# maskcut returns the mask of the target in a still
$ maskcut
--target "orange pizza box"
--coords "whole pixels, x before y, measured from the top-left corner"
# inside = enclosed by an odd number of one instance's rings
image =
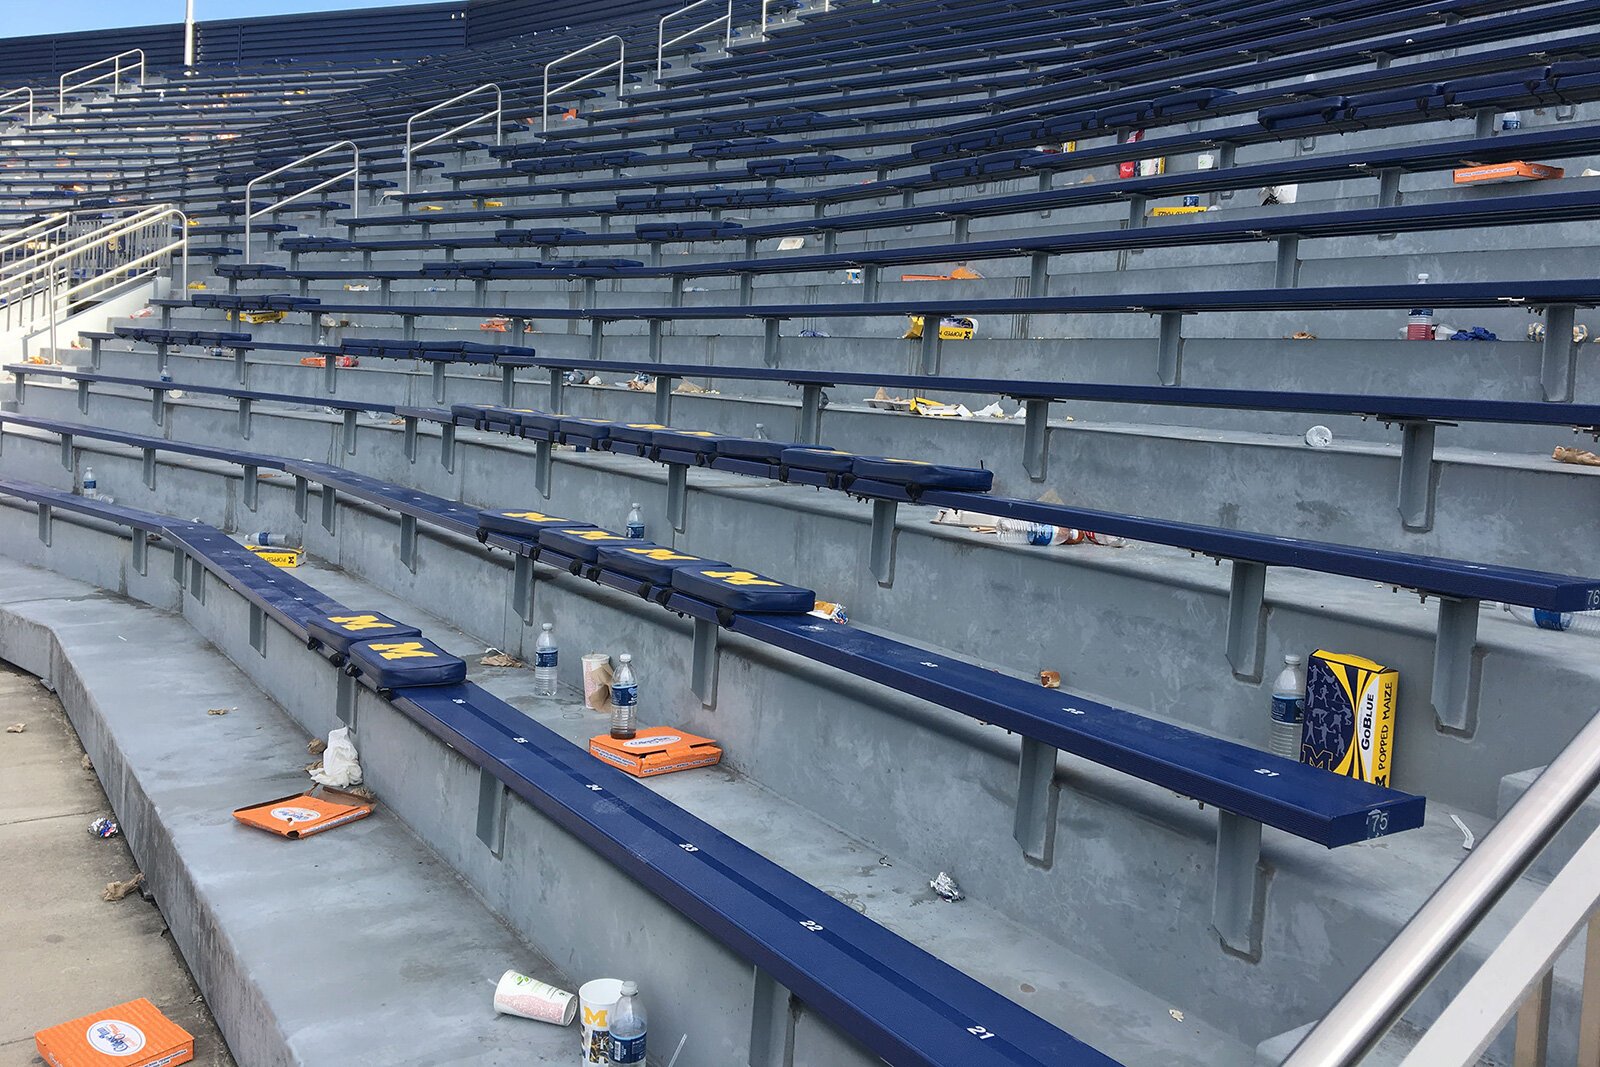
[[[375,801],[352,794],[324,787],[236,809],[233,814],[240,822],[293,840],[313,835],[367,817],[375,808]]]
[[[191,1062],[194,1052],[194,1037],[163,1015],[149,1000],[141,998],[36,1032],[34,1036],[39,1057],[55,1067],[166,1067]]]
[[[1564,176],[1564,168],[1518,161],[1460,168],[1454,170],[1454,182],[1458,184],[1481,183],[1499,183],[1558,179]]]
[[[722,757],[722,750],[714,740],[669,728],[659,727],[639,731],[634,738],[620,741],[605,733],[591,738],[589,749],[591,754],[637,777],[646,777],[717,764]]]

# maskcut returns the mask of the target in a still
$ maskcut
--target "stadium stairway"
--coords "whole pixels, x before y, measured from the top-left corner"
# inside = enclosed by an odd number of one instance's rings
[[[1498,608],[1583,609],[1600,599],[1596,468],[1552,463],[1549,451],[1600,431],[1591,269],[1600,3],[1289,6],[906,1],[809,11],[761,36],[742,7],[729,48],[707,38],[663,59],[546,98],[541,68],[597,34],[558,31],[402,69],[297,72],[316,105],[265,119],[294,82],[273,72],[209,74],[242,135],[178,154],[196,125],[147,98],[86,107],[23,130],[0,207],[18,220],[58,207],[176,203],[190,222],[191,284],[8,372],[16,381],[0,415],[0,517],[7,583],[46,585],[53,614],[86,583],[187,620],[167,641],[192,656],[209,640],[307,732],[353,721],[381,801],[563,976],[632,969],[650,984],[656,1033],[688,1033],[703,1063],[1278,1063],[1462,858],[1462,826],[1479,835],[1594,712],[1595,638],[1531,628]],[[1393,789],[1365,794],[1266,754],[1271,681],[1284,655],[1319,648],[1363,653],[1401,671]],[[721,769],[637,783],[606,771],[580,749],[602,720],[573,699],[579,650],[633,651],[648,720],[720,739]],[[306,637],[316,599],[414,624],[469,679],[401,681]],[[635,500],[667,561],[775,584],[788,608],[621,567],[540,523],[612,538]],[[1395,1063],[1541,886],[1525,877],[1369,1062]],[[559,626],[566,699],[535,701],[526,672],[478,666],[481,647],[527,658],[544,620]],[[229,539],[267,528],[303,538],[311,563],[274,579]],[[1555,968],[1553,1048],[1573,1056],[1583,960],[1570,951]],[[1128,538],[1049,547],[996,543],[999,515]],[[1508,187],[1453,184],[1453,171],[1521,160],[1565,166],[1565,176]],[[408,152],[408,118],[490,82],[502,107],[472,96],[434,116],[454,136]],[[1403,340],[1412,308],[1496,340]],[[244,228],[244,186],[267,174],[256,195],[303,198]],[[353,191],[344,154],[268,172],[343,139],[362,152]],[[81,155],[83,191],[28,184]],[[818,598],[848,605],[846,626],[786,613]],[[36,632],[29,599],[0,602],[12,630]],[[617,27],[625,41],[654,43],[655,14]],[[968,899],[940,902],[927,883],[951,872]],[[945,316],[975,319],[970,336],[938,337]],[[79,494],[86,466],[115,503]],[[1059,692],[1023,683],[1059,669]]]

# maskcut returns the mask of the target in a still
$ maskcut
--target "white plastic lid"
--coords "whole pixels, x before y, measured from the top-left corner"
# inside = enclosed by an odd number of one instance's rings
[[[1296,654],[1286,654],[1284,660],[1287,665],[1294,666],[1300,665],[1303,661],[1302,655]]]
[[[632,658],[631,654],[624,653],[619,657],[620,663],[631,663]]]
[[[553,630],[553,623],[547,622],[542,624],[542,631],[549,631]]]
[[[638,987],[636,982],[632,980],[624,980],[621,985],[621,994],[625,996],[637,995],[638,991]]]

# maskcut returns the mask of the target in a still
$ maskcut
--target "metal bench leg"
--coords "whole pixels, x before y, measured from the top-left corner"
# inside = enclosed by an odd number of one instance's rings
[[[42,503],[38,505],[37,528],[38,538],[42,544],[47,547],[51,546],[53,531],[53,509],[50,505]]]
[[[159,388],[152,390],[151,401],[151,413],[152,421],[158,426],[162,426],[164,421],[166,390]]]
[[[1474,655],[1479,619],[1479,600],[1440,597],[1432,685],[1432,703],[1438,726],[1447,732],[1470,737],[1475,732],[1479,666]]]
[[[1214,894],[1212,924],[1226,950],[1252,958],[1259,957],[1263,895],[1259,867],[1262,823],[1220,809],[1216,849],[1216,882]]]
[[[1055,779],[1057,748],[1024,736],[1021,745],[1018,791],[1014,827],[1014,836],[1028,860],[1047,867],[1052,863],[1059,794]]]
[[[502,406],[509,408],[514,407],[515,387],[515,367],[503,364],[500,369],[501,385],[500,397]]]
[[[1144,228],[1146,221],[1145,209],[1147,202],[1147,198],[1141,195],[1135,194],[1128,197],[1128,210],[1127,229],[1132,230]]]
[[[880,279],[880,268],[875,265],[869,265],[861,269],[862,285],[862,296],[863,302],[874,302],[879,299]]]
[[[820,439],[820,423],[822,412],[821,398],[822,394],[822,385],[808,384],[802,386],[802,394],[797,437],[798,441],[805,444],[817,444]]]
[[[942,323],[943,313],[926,313],[923,319],[923,326],[919,349],[918,372],[925,375],[936,375],[940,372],[941,352],[940,324]]]
[[[337,492],[333,487],[323,484],[321,492],[321,524],[326,531],[331,534],[335,533]]]
[[[342,428],[341,433],[343,447],[346,455],[355,455],[357,446],[357,418],[358,412],[354,409],[348,409],[342,412]]]
[[[338,676],[336,696],[336,716],[340,722],[353,729],[356,725],[356,704],[358,684],[354,677],[341,671]]]
[[[747,272],[739,275],[739,304],[746,306],[753,302],[753,276]]]
[[[779,320],[772,318],[763,319],[763,359],[764,365],[770,368],[779,366],[780,360],[780,345]]]
[[[591,320],[590,340],[588,358],[598,360],[603,358],[604,344],[604,321],[600,319]]]
[[[1430,422],[1408,421],[1402,424],[1402,437],[1398,491],[1398,507],[1405,529],[1425,532],[1432,528],[1435,497],[1437,466],[1434,462],[1436,425]]]
[[[1181,378],[1181,365],[1183,345],[1182,326],[1183,313],[1179,312],[1162,312],[1159,317],[1158,368],[1158,379],[1161,385],[1179,385]]]
[[[90,383],[86,380],[81,380],[76,383],[77,401],[77,405],[80,413],[87,414],[89,405],[89,389]]]
[[[142,468],[142,479],[147,488],[153,491],[156,487],[157,473],[158,469],[156,451],[152,448],[147,448],[142,450],[141,464]]]
[[[307,520],[308,512],[309,485],[307,479],[296,474],[294,478],[294,507],[297,518],[303,523]]]
[[[874,500],[872,506],[870,569],[879,586],[892,587],[894,574],[896,539],[896,526],[898,502],[890,500]]]
[[[414,574],[417,569],[417,521],[415,516],[403,513],[400,517],[400,538],[399,553],[402,564]]]
[[[258,508],[259,496],[259,470],[255,465],[247,464],[243,466],[241,483],[242,501],[246,509],[251,512],[255,512]]]
[[[691,687],[703,706],[708,708],[716,706],[719,626],[715,620],[695,618],[693,622],[693,637]]]
[[[96,371],[100,370],[102,357],[102,339],[98,338],[92,338],[90,342],[91,369]]]
[[[535,588],[536,582],[534,565],[531,557],[520,555],[514,556],[513,565],[512,608],[523,625],[530,626],[535,622],[534,610]]]
[[[1043,399],[1025,399],[1023,403],[1025,412],[1024,433],[1024,467],[1032,481],[1042,481],[1046,477],[1048,457],[1048,441],[1049,431],[1048,422],[1050,401]]]
[[[417,458],[418,446],[418,418],[406,415],[403,419],[403,452],[408,463],[414,464]]]
[[[1275,285],[1280,288],[1292,288],[1298,285],[1300,263],[1298,255],[1299,237],[1292,235],[1286,235],[1277,239],[1275,278]]]
[[[667,512],[672,529],[679,534],[686,531],[687,465],[678,463],[669,463],[667,485]]]
[[[1542,352],[1541,383],[1544,400],[1556,402],[1570,402],[1573,398],[1578,346],[1573,343],[1574,307],[1570,305],[1554,305],[1546,309],[1546,329]]]
[[[655,378],[655,392],[654,419],[657,424],[664,425],[670,425],[673,388],[677,378],[664,375]]]
[[[445,362],[434,360],[431,367],[431,376],[434,401],[440,403],[444,402],[446,393]]]
[[[149,544],[147,532],[134,528],[131,532],[131,565],[136,572],[141,575],[148,575],[148,548]],[[252,605],[252,611],[259,611],[260,609]]]
[[[1229,613],[1226,640],[1226,655],[1235,676],[1245,681],[1255,682],[1261,680],[1265,638],[1265,615],[1264,592],[1267,567],[1263,563],[1233,559],[1231,566]]]
[[[242,386],[247,385],[248,374],[247,363],[247,353],[244,348],[234,349],[235,376],[237,383]]]
[[[456,436],[456,425],[447,423],[441,426],[440,461],[445,470],[453,473],[454,467]]]
[[[563,413],[563,396],[565,380],[564,376],[566,372],[559,368],[550,368],[549,399],[551,413]]]
[[[480,768],[480,776],[476,817],[476,833],[478,838],[497,859],[503,856],[504,836],[507,808],[506,798],[508,793],[507,787],[486,768]]]
[[[1379,171],[1379,181],[1378,206],[1383,207],[1389,207],[1398,206],[1400,202],[1400,187],[1401,171],[1396,168],[1384,168]]]
[[[647,325],[648,336],[647,349],[647,358],[652,362],[662,362],[662,337],[663,325],[660,320],[650,320]]]
[[[324,357],[323,376],[323,384],[326,393],[331,396],[337,394],[337,356],[327,353]]]
[[[1048,265],[1050,257],[1045,253],[1036,253],[1030,256],[1030,270],[1028,296],[1032,298],[1041,298],[1048,295],[1049,281]]]
[[[1481,139],[1490,137],[1494,135],[1496,112],[1492,109],[1485,108],[1477,111],[1475,115],[1475,130],[1474,137]]]
[[[765,972],[757,968],[755,974],[748,1067],[789,1067],[793,1062],[795,1038],[795,1015],[790,991]],[[806,929],[821,930],[814,923]]]
[[[552,489],[552,444],[548,441],[541,440],[535,442],[535,481],[536,489],[544,499],[549,499]]]

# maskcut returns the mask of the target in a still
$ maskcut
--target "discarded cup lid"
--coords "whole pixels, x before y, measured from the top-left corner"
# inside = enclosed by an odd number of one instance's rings
[[[1305,432],[1304,439],[1307,445],[1314,448],[1323,448],[1331,444],[1333,437],[1332,431],[1328,427],[1321,425],[1314,425]]]

